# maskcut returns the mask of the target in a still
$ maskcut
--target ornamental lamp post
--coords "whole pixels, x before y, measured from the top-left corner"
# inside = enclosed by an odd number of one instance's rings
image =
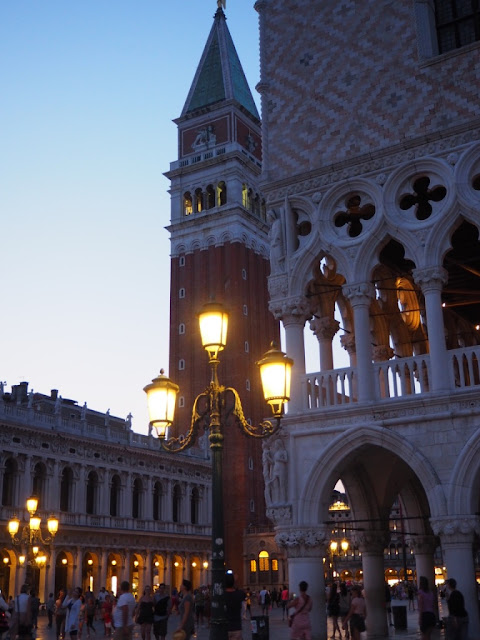
[[[219,363],[218,355],[226,346],[228,323],[228,315],[223,306],[215,302],[206,303],[198,315],[202,344],[208,355],[211,372],[210,385],[194,399],[190,428],[185,436],[167,438],[168,428],[173,424],[176,395],[180,388],[161,372],[159,376],[144,388],[147,398],[150,425],[155,428],[164,449],[172,453],[177,453],[193,445],[196,441],[200,430],[209,430],[209,441],[212,454],[212,560],[211,564],[212,588],[210,640],[226,640],[228,635],[225,611],[224,588],[225,563],[223,489],[223,467],[222,462],[226,400],[227,396],[233,398],[233,408],[231,412],[235,417],[237,423],[247,435],[258,438],[267,438],[278,430],[286,402],[290,399],[291,368],[294,362],[273,345],[258,363],[265,400],[271,407],[276,424],[264,419],[258,426],[250,425],[245,418],[240,398],[236,389],[219,385],[217,372]]]
[[[41,527],[42,522],[41,517],[36,514],[38,503],[38,497],[32,496],[26,502],[26,508],[30,516],[28,522],[20,528],[21,522],[17,516],[13,516],[7,525],[7,528],[13,544],[22,548],[22,551],[19,557],[19,565],[23,566],[27,565],[34,566],[41,568],[45,566],[47,561],[47,557],[44,552],[40,553],[40,545],[48,545],[52,543],[59,528],[59,521],[55,516],[51,515],[47,521],[48,536],[44,536]],[[22,552],[24,548],[26,553]]]

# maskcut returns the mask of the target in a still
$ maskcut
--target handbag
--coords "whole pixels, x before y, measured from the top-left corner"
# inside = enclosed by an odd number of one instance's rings
[[[293,623],[293,618],[304,609],[306,605],[309,601],[309,596],[307,595],[301,608],[297,611],[288,617],[288,626],[291,627]]]

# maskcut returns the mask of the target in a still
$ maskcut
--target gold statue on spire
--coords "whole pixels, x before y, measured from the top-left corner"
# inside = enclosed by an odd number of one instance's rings
[[[217,6],[219,9],[223,7],[225,10],[226,6],[226,0],[217,0]]]

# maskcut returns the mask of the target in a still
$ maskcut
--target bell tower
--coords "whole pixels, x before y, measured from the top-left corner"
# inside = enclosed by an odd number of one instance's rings
[[[230,314],[227,345],[220,358],[219,377],[221,384],[235,388],[240,395],[246,418],[257,424],[269,413],[263,398],[259,373],[255,363],[279,336],[279,327],[268,309],[269,246],[265,204],[259,189],[262,155],[260,118],[228,28],[224,12],[220,3],[181,115],[175,122],[178,128],[178,160],[174,161],[166,175],[171,180],[171,279],[169,375],[180,387],[173,430],[177,435],[188,430],[194,398],[208,386],[210,377],[207,355],[201,345],[196,313],[211,298],[224,305]],[[243,563],[243,533],[250,527],[267,527],[260,441],[245,436],[238,425],[232,424],[224,428],[224,489],[226,564],[235,573],[239,585],[248,582]],[[204,453],[208,456],[208,440],[204,444]]]

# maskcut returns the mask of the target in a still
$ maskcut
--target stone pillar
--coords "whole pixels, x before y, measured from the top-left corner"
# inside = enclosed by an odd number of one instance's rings
[[[153,576],[152,565],[153,561],[152,554],[152,550],[147,548],[146,553],[144,568],[144,585],[148,585],[153,586]]]
[[[435,585],[435,569],[434,554],[436,545],[434,536],[422,535],[409,538],[407,535],[406,542],[409,547],[413,549],[415,556],[417,580],[417,587],[420,576],[424,576],[428,579],[429,587],[432,589]]]
[[[437,266],[420,269],[414,269],[413,274],[416,283],[421,287],[425,300],[425,306],[429,344],[431,383],[431,390],[436,391],[445,391],[451,389],[449,368],[447,354],[441,297],[442,288],[448,279],[448,273],[444,268]]]
[[[378,345],[373,347],[372,352],[374,362],[385,362],[394,357],[394,351],[390,346],[386,345]],[[380,398],[388,397],[388,376],[382,375],[378,379]]]
[[[473,546],[475,534],[480,536],[480,518],[476,516],[459,516],[455,517],[431,518],[431,524],[435,535],[440,537],[444,561],[447,568],[448,578],[454,578],[457,582],[457,589],[463,593],[465,601],[465,606],[469,616],[469,640],[475,640],[480,638],[480,620],[475,569],[473,561]]]
[[[130,567],[131,563],[131,551],[128,549],[122,557],[122,561],[123,563],[121,569],[121,576],[120,581],[128,580],[131,583]]]
[[[384,548],[389,539],[388,532],[382,531],[367,531],[356,536],[356,541],[362,554],[362,561],[364,588],[367,611],[368,639],[382,638],[388,637],[388,631],[385,604]]]
[[[173,516],[173,484],[171,479],[167,478],[165,481],[165,486],[166,488],[164,498],[164,505],[163,519],[167,522],[172,522]]]
[[[313,605],[310,616],[312,624],[312,640],[327,640],[327,625],[323,558],[326,552],[326,532],[322,527],[311,529],[292,529],[280,530],[275,539],[278,545],[286,549],[288,560],[289,590],[298,594],[300,581],[308,582],[308,593],[312,599]]]
[[[332,317],[323,317],[319,318],[315,317],[310,321],[310,327],[314,334],[317,338],[319,343],[320,371],[328,371],[334,369],[332,341],[340,326],[340,323]]]
[[[375,398],[375,392],[372,357],[372,340],[370,328],[370,304],[375,295],[375,291],[373,285],[368,282],[360,282],[362,283],[348,284],[342,287],[344,294],[350,302],[354,315],[355,340],[357,363],[357,372],[358,396],[358,401],[373,401]]]
[[[56,559],[57,555],[56,548],[52,545],[50,548],[50,554],[47,566],[46,589],[46,598],[48,598],[49,593],[55,593],[55,577]]]
[[[83,549],[78,546],[74,555],[73,580],[74,583],[73,588],[79,587],[83,586]]]
[[[304,405],[304,400],[302,396],[302,379],[305,375],[306,370],[305,363],[304,329],[305,321],[312,315],[308,310],[308,303],[302,298],[292,300],[288,300],[280,308],[276,308],[272,305],[271,309],[276,319],[282,320],[285,330],[286,350],[288,357],[292,358],[294,362],[292,369],[291,392],[291,399],[288,405],[288,412],[292,413],[301,411]]]
[[[103,549],[101,554],[100,577],[100,587],[107,587],[107,580],[108,558],[108,551],[105,549]]]
[[[32,464],[33,464],[31,456],[27,455],[24,458],[24,467],[23,476],[20,480],[17,473],[16,480],[16,485],[14,493],[17,493],[18,501],[14,504],[19,504],[23,510],[26,504],[26,500],[32,495],[33,484],[32,483]]]

